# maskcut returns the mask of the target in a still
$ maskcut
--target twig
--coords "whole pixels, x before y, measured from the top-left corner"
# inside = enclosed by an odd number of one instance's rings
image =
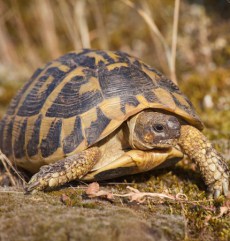
[[[150,35],[153,42],[153,44],[155,47],[155,52],[157,56],[159,63],[164,73],[170,75],[170,71],[169,64],[166,54],[164,54],[165,52],[163,44],[161,42],[154,32],[150,30]],[[153,15],[149,6],[147,2],[142,0],[141,5],[143,9],[150,18],[154,20]]]
[[[5,153],[4,155],[0,149],[0,159],[3,164],[4,167],[7,173],[8,174],[12,184],[13,185],[14,185],[15,187],[16,183],[12,174],[11,173],[9,167],[8,169],[8,165],[15,173],[19,178],[20,179],[21,179],[24,184],[25,182],[25,181],[23,177],[21,175],[12,164],[9,159],[5,156]]]
[[[155,198],[155,197],[163,199],[168,199],[176,201],[182,201],[187,200],[187,196],[184,194],[178,194],[175,196],[168,194],[160,193],[144,192],[140,192],[139,190],[129,186],[126,187],[131,191],[129,193],[123,194],[118,194],[114,193],[104,190],[100,190],[100,187],[98,183],[96,182],[94,182],[89,185],[86,191],[86,193],[89,197],[93,198],[94,197],[105,197],[110,200],[113,199],[115,198],[113,197],[129,197],[131,202],[136,202],[141,203],[145,202],[146,198],[148,197]]]
[[[8,19],[6,19],[3,17],[1,17],[0,22],[0,61],[3,63],[14,66],[15,65],[16,65],[20,62],[19,59],[20,59],[17,53],[15,45],[13,44],[12,37],[9,32],[7,28],[7,23],[6,23]],[[3,12],[4,7],[5,9],[5,3],[2,1],[0,1],[0,16]],[[14,15],[10,15],[11,18]],[[12,10],[9,12],[13,13]]]
[[[28,34],[28,30],[25,25],[25,21],[23,20],[21,10],[20,12],[19,2],[16,0],[11,0],[11,4],[15,7],[12,9],[13,13],[13,19],[16,25],[17,26],[15,26],[18,31],[17,31],[23,47],[23,49],[26,49],[26,51],[23,51],[23,53],[29,61],[31,65],[36,67],[37,66],[41,63],[41,61],[34,46],[33,42],[29,33]],[[30,46],[29,48],[27,47]]]
[[[23,194],[26,192],[22,191],[14,191],[4,190],[0,190],[0,193],[12,193],[19,194]]]
[[[43,42],[43,43],[47,50],[53,58],[58,56],[60,53],[59,47],[59,43],[55,27],[55,23],[54,14],[51,2],[46,0],[38,0],[34,2],[36,3],[35,8],[37,12],[38,20],[41,26],[42,31],[40,31],[40,36]]]
[[[184,201],[182,200],[187,200],[187,198],[185,194],[177,194],[177,196],[176,197],[172,195],[161,193],[142,192],[141,192],[138,190],[129,186],[127,186],[127,190],[128,189],[132,192],[125,194],[113,194],[113,196],[124,197],[130,197],[131,199],[131,201],[135,201],[140,202],[138,203],[144,202],[146,197],[157,197],[163,199],[167,199],[179,201],[179,200]]]
[[[152,18],[142,9],[136,7],[134,3],[129,0],[120,0],[123,2],[128,6],[136,10],[140,16],[141,16],[148,26],[154,33],[158,38],[162,44],[164,48],[166,56],[169,65],[170,61],[170,51],[169,47],[166,42],[164,37],[163,36]]]
[[[170,63],[171,75],[172,81],[177,84],[176,72],[175,68],[176,60],[176,51],[177,43],[178,29],[179,11],[180,0],[175,0],[174,16],[173,25],[172,43],[171,52],[171,59]]]
[[[0,158],[3,165],[5,169],[7,174],[8,174],[8,176],[10,179],[12,185],[15,186],[16,186],[16,183],[13,176],[10,171],[7,165],[7,161],[6,161],[3,153],[1,151],[0,156]]]
[[[72,43],[74,47],[75,50],[81,49],[82,48],[82,44],[80,38],[79,31],[78,33],[78,28],[76,23],[73,19],[71,12],[66,1],[58,1],[58,9],[60,12],[60,17],[61,21],[63,24],[64,30],[67,36]]]
[[[76,22],[78,25],[79,30],[81,38],[83,48],[89,48],[91,47],[90,42],[89,31],[87,23],[86,15],[86,11],[85,7],[86,1],[84,0],[80,0],[75,3],[74,10],[76,18]]]
[[[148,13],[147,9],[143,9],[136,7],[134,3],[129,0],[121,0],[123,3],[132,8],[136,10],[139,15],[141,16],[148,26],[153,33],[154,33],[161,43],[163,47],[166,58],[172,81],[177,84],[175,68],[176,49],[177,41],[177,34],[179,15],[179,6],[180,0],[175,0],[174,17],[173,27],[172,46],[171,50],[164,37],[161,33],[153,19]]]
[[[96,23],[97,33],[97,37],[99,41],[100,45],[103,49],[108,49],[109,43],[108,45],[108,41],[106,27],[103,20],[103,16],[101,11],[101,7],[102,7],[101,1],[94,0],[90,0],[89,2],[92,6],[92,12]]]
[[[129,182],[131,183],[125,182],[106,182],[106,185],[136,185],[136,183],[133,183]]]
[[[88,196],[92,198],[92,197],[109,196],[111,200],[111,198],[116,196],[119,197],[130,197],[131,201],[142,202],[146,200],[142,198],[151,197],[156,197],[164,199],[164,198],[185,203],[186,204],[191,204],[193,205],[201,203],[206,203],[211,201],[213,200],[197,200],[199,201],[192,200],[188,200],[187,196],[186,195],[182,193],[178,193],[175,195],[166,194],[162,193],[142,192],[139,191],[139,190],[129,186],[126,188],[130,190],[130,192],[125,194],[121,194],[113,193],[109,191],[101,190],[99,184],[96,182],[94,182],[89,184],[86,190],[86,194],[88,194]]]

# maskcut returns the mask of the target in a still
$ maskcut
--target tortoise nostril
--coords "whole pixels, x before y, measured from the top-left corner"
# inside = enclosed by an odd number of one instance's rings
[[[171,116],[167,122],[169,128],[172,129],[176,130],[180,130],[180,126],[181,126],[177,118],[173,116],[172,117]]]

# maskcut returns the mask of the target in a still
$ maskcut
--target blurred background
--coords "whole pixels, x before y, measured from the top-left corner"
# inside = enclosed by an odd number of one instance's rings
[[[230,128],[229,118],[230,120],[230,95],[230,2],[226,0],[200,0],[195,1],[183,0],[179,1],[178,24],[178,35],[172,25],[175,18],[175,1],[171,0],[109,0],[68,0],[64,1],[52,0],[0,0],[0,119],[11,98],[24,82],[31,76],[35,69],[47,62],[67,52],[84,48],[122,50],[142,59],[168,76],[172,78],[172,64],[174,60],[172,49],[172,39],[176,37],[177,48],[175,62],[176,76],[181,89],[189,96],[208,127],[213,129],[209,135],[214,137],[220,135],[229,138]]]

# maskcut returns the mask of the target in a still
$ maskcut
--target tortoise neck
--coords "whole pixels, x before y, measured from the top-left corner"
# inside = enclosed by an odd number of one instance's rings
[[[135,127],[137,119],[137,117],[138,117],[140,113],[137,114],[129,119],[127,122],[127,128],[124,128],[124,131],[125,133],[128,137],[129,144],[132,149],[137,149],[135,145]]]

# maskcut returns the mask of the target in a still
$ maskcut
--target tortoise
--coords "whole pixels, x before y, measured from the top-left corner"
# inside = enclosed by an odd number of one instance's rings
[[[78,52],[70,52],[36,70],[29,81],[24,85],[12,101],[6,113],[0,123],[0,147],[10,160],[20,167],[34,174],[26,187],[26,191],[50,189],[75,179],[90,180],[104,180],[125,175],[149,171],[149,170],[175,164],[186,155],[195,162],[198,167],[211,195],[215,198],[222,194],[227,196],[229,181],[229,169],[223,158],[201,132],[203,124],[189,99],[181,92],[176,84],[156,70],[138,59],[120,51],[108,51],[84,49]]]

